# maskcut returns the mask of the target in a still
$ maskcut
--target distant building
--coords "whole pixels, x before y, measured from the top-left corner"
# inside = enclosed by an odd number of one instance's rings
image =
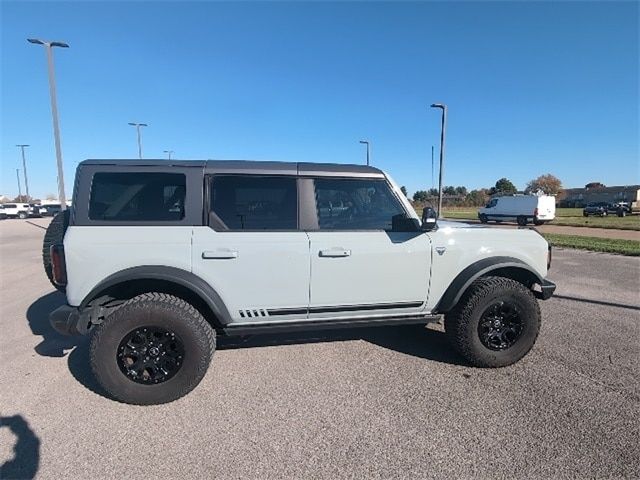
[[[605,202],[609,203],[624,202],[640,202],[640,185],[628,185],[626,186],[610,186],[612,187],[597,186],[590,188],[580,188],[566,189],[557,196],[558,207],[581,208],[587,204],[594,202]]]

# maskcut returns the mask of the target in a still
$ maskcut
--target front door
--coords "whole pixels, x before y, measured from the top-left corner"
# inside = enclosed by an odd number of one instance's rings
[[[234,322],[265,322],[306,319],[308,306],[310,266],[309,255],[309,241],[306,233],[297,229],[297,184],[296,177],[240,175],[217,175],[210,178],[210,200],[209,226],[194,227],[192,255],[193,272],[208,282],[217,292],[227,307]]]
[[[428,294],[431,260],[431,246],[429,236],[422,232],[391,232],[392,216],[404,213],[404,209],[384,179],[354,179],[314,178],[318,230],[308,232],[311,250],[311,285],[309,318],[403,315],[408,315],[423,311]]]

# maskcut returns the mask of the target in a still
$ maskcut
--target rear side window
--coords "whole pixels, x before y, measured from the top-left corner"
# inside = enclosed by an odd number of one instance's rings
[[[392,230],[392,216],[405,213],[397,198],[393,194],[386,181],[366,179],[359,180],[345,179],[315,179],[316,204],[319,228],[329,230]]]
[[[142,172],[110,173],[94,173],[90,196],[89,215],[90,220],[115,221],[176,221],[184,218],[184,209],[186,189],[186,179],[184,174]]]
[[[297,186],[296,179],[291,177],[272,177],[233,175],[222,175],[213,177],[211,192],[211,210],[229,230],[288,230],[297,229]]]

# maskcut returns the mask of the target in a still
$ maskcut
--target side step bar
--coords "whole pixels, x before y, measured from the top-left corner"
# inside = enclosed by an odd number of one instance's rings
[[[327,320],[326,319],[289,322],[284,322],[248,325],[241,323],[229,324],[222,329],[222,334],[230,336],[269,333],[322,330],[349,328],[401,325],[420,324],[426,324],[437,321],[442,317],[439,315],[419,315],[415,316],[393,316],[381,318]]]

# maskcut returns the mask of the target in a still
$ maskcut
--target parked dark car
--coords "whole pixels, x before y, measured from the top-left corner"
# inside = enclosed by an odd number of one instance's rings
[[[588,204],[583,210],[583,216],[587,217],[591,215],[603,216],[607,216],[610,211],[615,211],[614,207],[610,204],[606,202],[594,202]]]
[[[44,216],[50,216],[52,217],[56,215],[61,212],[61,205],[59,204],[46,204],[48,205],[43,205],[41,208],[41,214]]]

